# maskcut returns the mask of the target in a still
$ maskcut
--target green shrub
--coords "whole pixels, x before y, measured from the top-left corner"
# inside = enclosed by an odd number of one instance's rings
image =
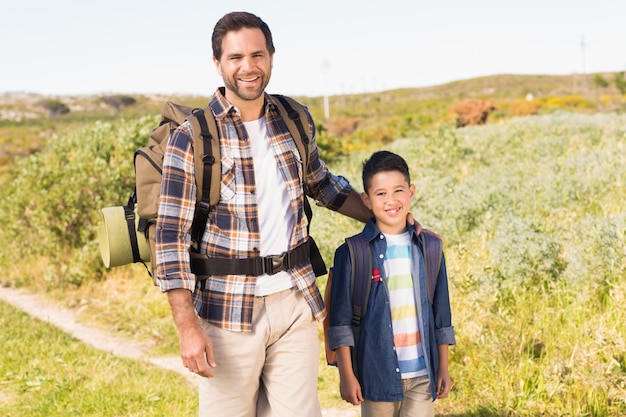
[[[101,101],[105,104],[113,109],[115,113],[118,113],[122,108],[134,105],[138,101],[134,97],[125,95],[113,95],[101,97]]]
[[[597,87],[605,88],[609,86],[609,82],[601,75],[600,74],[596,74],[593,79],[595,85],[599,86]]]
[[[0,235],[3,245],[15,261],[34,264],[38,258],[47,260],[44,277],[56,285],[66,283],[79,284],[85,278],[103,272],[96,237],[96,229],[100,222],[100,208],[124,204],[134,186],[133,154],[136,149],[146,143],[149,130],[159,122],[152,116],[135,121],[123,121],[115,124],[101,123],[55,137],[43,151],[18,161],[12,166],[9,176],[13,178],[2,191],[3,195],[0,204],[6,224]],[[12,245],[11,242],[28,242],[28,244]],[[35,276],[42,271],[34,270]]]
[[[559,277],[566,265],[562,257],[562,248],[555,236],[548,231],[544,231],[539,223],[512,215],[504,215],[496,225],[493,241],[491,243],[491,250],[499,288],[504,292],[509,293],[519,288],[531,288],[547,290]]]
[[[58,100],[52,99],[43,99],[39,104],[47,113],[49,117],[59,116],[70,113],[70,109],[62,102]]]
[[[327,162],[333,161],[345,155],[342,142],[339,137],[331,134],[325,129],[318,128],[316,134],[316,142],[319,149],[320,155],[323,160]]]

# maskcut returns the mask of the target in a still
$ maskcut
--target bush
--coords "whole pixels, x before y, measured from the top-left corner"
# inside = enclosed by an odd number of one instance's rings
[[[480,125],[485,124],[490,113],[497,109],[496,108],[491,100],[485,101],[486,100],[467,99],[460,102],[455,103],[452,108],[452,111],[457,114],[457,126],[461,127],[469,125]]]
[[[565,96],[551,97],[545,97],[540,100],[546,108],[549,108],[561,110],[572,109],[593,109],[597,106],[595,103],[583,97],[576,95],[563,95]]]
[[[54,99],[43,99],[39,104],[47,113],[48,117],[53,117],[62,115],[70,113],[70,109],[62,102]]]
[[[532,115],[536,115],[538,111],[538,107],[534,101],[517,100],[512,102],[509,106],[509,111],[510,115],[520,117]]]
[[[330,135],[336,136],[340,137],[349,135],[355,132],[363,122],[360,118],[352,117],[335,117],[337,118],[332,118],[325,123],[326,129]]]
[[[599,86],[597,87],[605,88],[609,86],[609,82],[601,75],[600,74],[596,74],[593,79],[595,85]]]
[[[544,231],[539,223],[513,215],[504,215],[497,224],[493,240],[491,244],[491,251],[495,264],[496,275],[499,280],[499,287],[506,293],[513,292],[517,289],[531,288],[547,289],[558,279],[565,268],[566,264],[562,256],[562,250],[561,246],[553,234]]]
[[[100,223],[100,208],[108,206],[123,205],[134,187],[134,174],[133,157],[134,151],[146,142],[149,132],[158,122],[154,117],[147,117],[137,121],[114,124],[97,123],[93,126],[55,137],[44,151],[18,161],[11,169],[9,176],[14,177],[2,191],[3,197],[0,201],[0,210],[4,215],[5,226],[0,233],[0,241],[10,260],[30,266],[21,269],[22,279],[40,280],[42,276],[55,285],[78,284],[90,276],[98,277],[103,270],[96,238],[96,228]],[[42,271],[32,266],[41,265]],[[16,246],[12,242],[23,243]]]
[[[335,160],[345,155],[342,142],[340,138],[334,135],[329,134],[326,130],[318,129],[316,137],[316,142],[320,153],[320,157],[326,162],[330,162]]]
[[[581,298],[587,305],[594,305],[600,308],[605,307],[619,281],[624,278],[623,266],[626,260],[626,243],[623,238],[626,230],[626,213],[619,216],[612,216],[602,219],[588,214],[574,227],[566,238],[571,242],[571,249],[567,255],[568,267],[563,273],[569,283],[578,287],[586,286],[593,290],[583,293]]]
[[[119,112],[122,108],[130,106],[136,104],[136,99],[130,96],[122,95],[115,95],[111,96],[105,96],[101,98],[101,101],[114,109],[115,113]]]

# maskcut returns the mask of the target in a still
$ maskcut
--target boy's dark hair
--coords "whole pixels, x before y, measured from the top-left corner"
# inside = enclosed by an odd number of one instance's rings
[[[372,156],[363,163],[362,176],[364,191],[367,192],[371,184],[371,180],[374,175],[380,172],[396,171],[401,173],[405,177],[406,181],[410,183],[410,175],[408,166],[405,160],[400,156],[388,151],[378,151],[370,155]]]
[[[228,32],[237,31],[243,28],[257,28],[261,30],[265,36],[267,49],[272,56],[275,51],[271,32],[268,25],[262,19],[255,15],[247,12],[231,12],[222,17],[216,24],[212,36],[212,40],[213,56],[218,60],[220,60],[223,52],[222,47],[222,43],[223,39]]]

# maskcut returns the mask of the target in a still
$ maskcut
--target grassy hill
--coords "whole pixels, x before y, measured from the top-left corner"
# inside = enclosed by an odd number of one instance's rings
[[[591,113],[598,112],[623,112],[626,108],[625,99],[616,85],[623,85],[623,76],[618,73],[597,73],[599,74],[553,76],[543,75],[497,75],[457,81],[429,87],[400,89],[375,93],[334,96],[329,98],[329,119],[325,119],[324,101],[322,97],[296,97],[308,106],[318,126],[318,140],[327,154],[327,159],[364,148],[364,144],[388,141],[427,130],[441,124],[454,122],[455,116],[451,106],[465,99],[492,100],[496,108],[490,118],[490,122],[528,114],[545,114],[560,110]],[[23,156],[39,150],[57,133],[74,129],[88,122],[127,119],[159,114],[165,101],[170,100],[194,106],[205,106],[209,97],[194,96],[124,95],[56,96],[50,97],[26,93],[0,93],[0,169],[14,156]]]
[[[426,91],[402,90],[362,96],[333,97],[337,114],[343,99],[345,118],[368,116],[370,141],[331,160],[330,169],[347,177],[360,190],[360,164],[373,148],[385,148],[405,156],[418,192],[411,210],[422,224],[443,235],[451,292],[453,318],[458,344],[451,349],[452,398],[436,403],[437,413],[451,416],[626,415],[626,319],[623,307],[626,297],[626,124],[622,96],[616,96],[610,108],[591,96],[552,96],[544,102],[571,103],[570,107],[546,106],[535,116],[489,118],[487,125],[456,128],[453,122],[433,116],[427,127],[399,130],[404,135],[377,141],[375,124],[388,117],[385,127],[398,125],[392,121],[426,114],[400,108],[428,110],[430,103],[441,112],[462,96],[445,98],[443,93],[461,91],[462,87],[438,86],[440,96],[429,101],[400,98]],[[80,318],[152,346],[156,353],[176,353],[177,340],[165,298],[156,289],[140,264],[106,270],[100,260],[95,232],[101,207],[124,204],[133,185],[132,153],[143,144],[158,115],[134,117],[129,106],[116,115],[69,119],[71,114],[52,121],[58,133],[40,150],[25,158],[10,158],[0,182],[0,210],[4,223],[0,231],[0,284],[24,287],[47,294],[69,308],[80,308]],[[312,230],[329,265],[335,249],[344,237],[359,231],[359,223],[316,207]],[[320,364],[320,395],[326,405],[338,403],[336,370]],[[481,96],[477,88],[488,80],[467,80],[477,98],[496,100],[496,104],[526,98],[520,80],[511,75],[510,94],[499,96]],[[571,106],[589,100],[596,108]],[[310,99],[313,111],[323,111],[315,99]],[[3,389],[20,389],[7,382]]]

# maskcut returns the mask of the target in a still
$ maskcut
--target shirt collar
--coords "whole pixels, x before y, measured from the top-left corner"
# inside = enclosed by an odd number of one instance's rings
[[[362,232],[366,242],[369,242],[379,236],[380,232],[376,225],[375,218],[371,217],[368,221]],[[415,227],[407,222],[407,229],[410,234],[412,240],[416,240],[417,235]]]
[[[219,87],[215,92],[209,104],[215,115],[216,119],[221,120],[232,112],[239,112],[239,110],[225,98],[225,87]],[[266,115],[272,108],[278,111],[276,102],[272,96],[264,92],[265,104],[265,111]]]

